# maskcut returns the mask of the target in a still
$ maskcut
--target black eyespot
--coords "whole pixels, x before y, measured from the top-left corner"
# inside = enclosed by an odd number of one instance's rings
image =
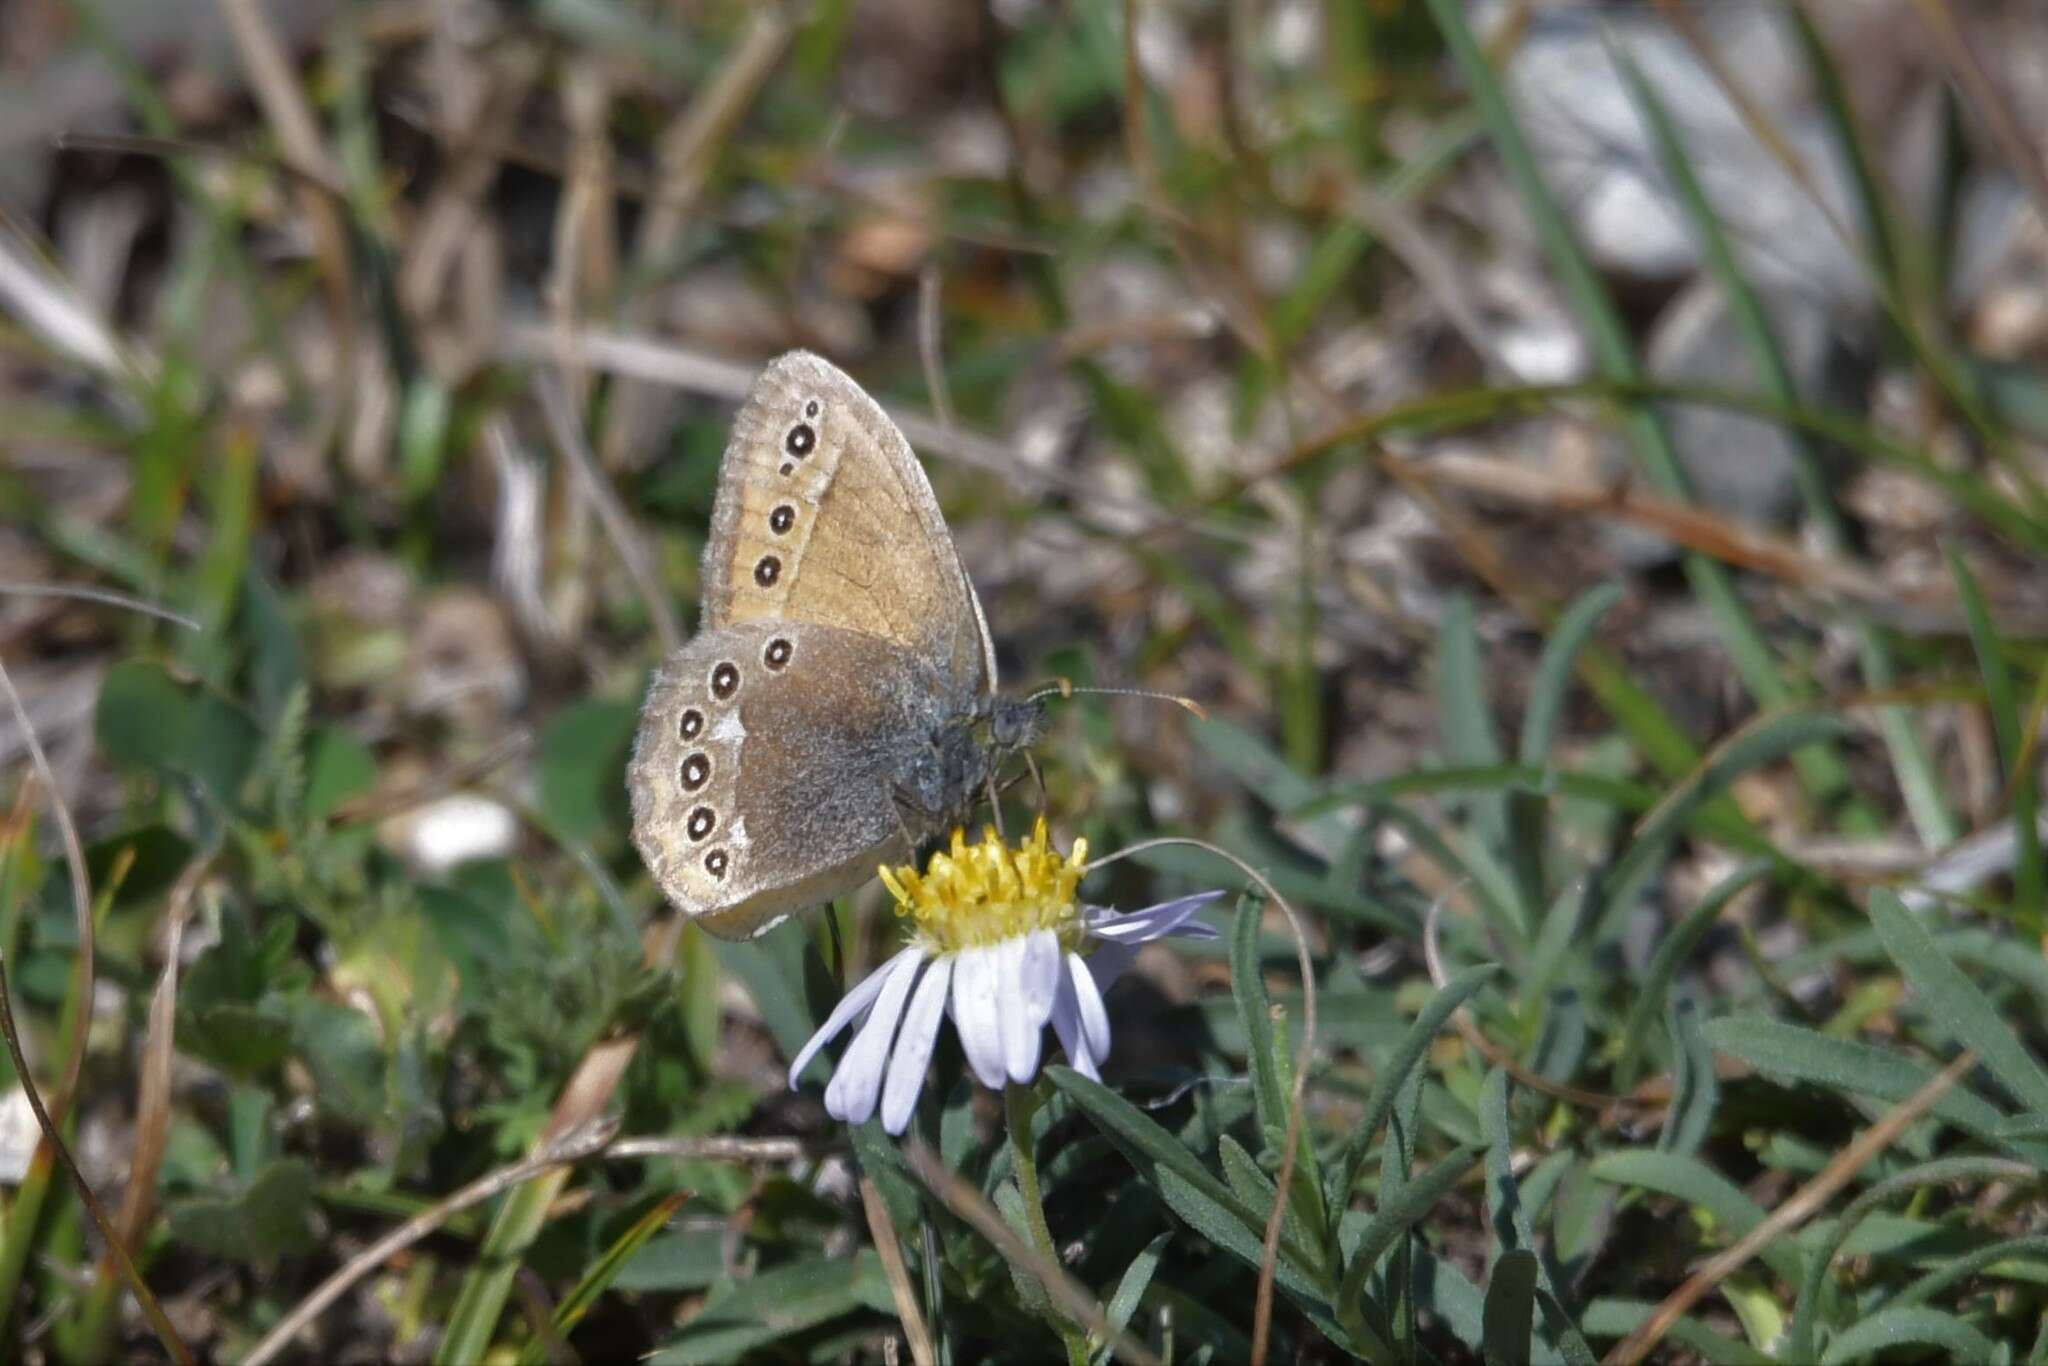
[[[778,580],[781,567],[780,559],[773,555],[765,555],[757,563],[753,572],[754,581],[763,588],[771,587]]]
[[[736,691],[740,682],[740,673],[735,664],[728,661],[722,661],[715,666],[710,678],[710,689],[714,696],[720,700],[729,699]]]
[[[791,657],[793,648],[789,639],[777,637],[771,640],[764,650],[764,662],[772,670],[779,670],[785,666]]]
[[[704,869],[714,878],[722,880],[726,873],[729,862],[728,854],[723,848],[710,850],[706,855],[703,862]]]
[[[772,532],[777,535],[785,534],[791,529],[796,518],[795,510],[791,505],[783,504],[774,507],[769,516],[769,525]]]
[[[798,423],[789,430],[785,439],[785,450],[790,455],[799,458],[806,456],[815,448],[817,439],[815,429],[807,423]]]
[[[794,462],[786,461],[780,465],[779,473],[784,476],[790,475],[795,468]]]
[[[678,732],[681,739],[687,742],[695,739],[703,730],[704,718],[701,712],[693,708],[685,711],[679,719]]]
[[[804,417],[814,420],[819,416],[821,410],[819,402],[812,398],[806,404],[804,410]]]
[[[692,841],[700,841],[708,837],[718,823],[715,812],[709,806],[700,806],[692,811],[686,823],[686,833]]]
[[[681,780],[686,789],[694,791],[703,786],[710,774],[711,764],[707,756],[700,752],[689,755],[681,766]]]

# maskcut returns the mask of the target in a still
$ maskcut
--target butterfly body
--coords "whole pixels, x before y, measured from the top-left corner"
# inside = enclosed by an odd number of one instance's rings
[[[850,378],[815,356],[793,352],[767,367],[739,414],[723,460],[705,559],[702,631],[660,667],[647,696],[629,775],[636,847],[672,903],[721,937],[746,938],[866,880],[879,863],[911,857],[913,844],[962,820],[987,788],[1004,758],[1037,736],[1039,703],[999,695],[986,624],[922,470],[897,428]]]

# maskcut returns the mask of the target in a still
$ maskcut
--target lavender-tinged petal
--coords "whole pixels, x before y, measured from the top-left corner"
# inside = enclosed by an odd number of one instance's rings
[[[873,1113],[898,1023],[918,972],[920,961],[899,955],[868,1017],[848,1049],[825,1092],[825,1107],[830,1116],[848,1123],[862,1123]]]
[[[1099,990],[1106,992],[1137,959],[1140,945],[1113,941],[1098,941],[1085,960]]]
[[[1110,1025],[1096,979],[1090,969],[1090,965],[1076,953],[1068,955],[1069,976],[1074,986],[1083,1038],[1091,1055],[1099,1061],[1108,1058],[1110,1044]]]
[[[1004,1085],[1006,1073],[997,998],[997,980],[992,949],[967,949],[957,955],[951,999],[953,1017],[969,1067],[984,1086],[998,1091]]]
[[[1014,938],[1002,942],[993,949],[997,978],[997,1012],[1004,1065],[1010,1080],[1020,1084],[1030,1081],[1036,1073],[1043,1028],[1042,1018],[1035,1018],[1024,987],[1023,974],[1028,938]]]
[[[893,1054],[889,1059],[880,1108],[884,1127],[892,1135],[899,1135],[906,1129],[922,1087],[943,1018],[953,967],[952,959],[941,958],[923,977],[904,1016]]]
[[[1091,914],[1088,924],[1089,932],[1097,937],[1128,942],[1142,942],[1175,932],[1188,918],[1225,895],[1220,889],[1187,896],[1129,913],[1102,910]]]
[[[1081,1074],[1093,1080],[1099,1080],[1099,1070],[1081,1034],[1078,1002],[1072,976],[1074,971],[1063,961],[1050,1022],[1073,1068]]]
[[[788,1086],[795,1090],[807,1065],[822,1047],[845,1028],[848,1023],[880,994],[891,972],[906,959],[921,958],[923,951],[914,945],[901,951],[849,991],[831,1013],[827,1020],[802,1048],[789,1069]]]

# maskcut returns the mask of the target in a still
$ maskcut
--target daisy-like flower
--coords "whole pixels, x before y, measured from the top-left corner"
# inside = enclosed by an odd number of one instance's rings
[[[1110,1050],[1110,1026],[1101,994],[1134,959],[1141,944],[1161,937],[1215,938],[1216,930],[1189,917],[1224,893],[1202,892],[1127,914],[1082,904],[1075,898],[1086,860],[1086,841],[1078,839],[1064,858],[1051,848],[1042,817],[1029,838],[1010,848],[991,828],[972,846],[956,828],[948,850],[933,853],[922,876],[911,865],[879,870],[901,916],[910,920],[910,943],[850,991],[795,1058],[788,1075],[791,1089],[815,1054],[865,1010],[867,1015],[824,1092],[828,1114],[847,1123],[863,1123],[879,1106],[886,1131],[901,1135],[911,1117],[944,1018],[950,1015],[972,1073],[991,1090],[1034,1079],[1039,1067],[1043,1030],[1050,1024],[1074,1069],[1093,1078]]]

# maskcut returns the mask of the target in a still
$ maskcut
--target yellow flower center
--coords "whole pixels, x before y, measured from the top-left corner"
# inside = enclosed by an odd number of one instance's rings
[[[1081,924],[1075,893],[1086,863],[1087,841],[1078,839],[1064,858],[1050,847],[1046,822],[1039,818],[1029,838],[1009,847],[992,828],[985,828],[981,842],[968,846],[963,831],[955,828],[948,849],[933,853],[922,876],[912,865],[879,868],[879,876],[896,900],[896,914],[914,919],[913,940],[935,955],[987,946],[1045,928],[1058,932],[1064,949],[1079,945]]]

